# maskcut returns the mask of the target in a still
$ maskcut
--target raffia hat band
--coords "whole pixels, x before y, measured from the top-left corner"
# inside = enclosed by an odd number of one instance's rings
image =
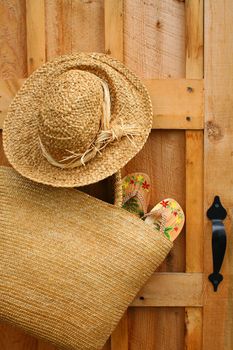
[[[75,151],[67,149],[66,150],[70,155],[67,156],[58,161],[54,159],[44,145],[39,135],[39,141],[43,156],[44,156],[51,165],[64,169],[80,167],[81,166],[85,166],[86,163],[95,157],[97,153],[101,154],[101,150],[103,150],[108,144],[118,140],[123,137],[127,137],[135,147],[133,140],[133,136],[137,136],[140,135],[140,130],[135,123],[131,125],[123,123],[122,119],[119,121],[122,122],[114,127],[110,128],[111,112],[111,101],[109,88],[107,83],[103,79],[98,78],[102,86],[103,90],[103,96],[102,117],[100,121],[100,127],[99,131],[97,135],[88,148],[83,154],[77,153]]]

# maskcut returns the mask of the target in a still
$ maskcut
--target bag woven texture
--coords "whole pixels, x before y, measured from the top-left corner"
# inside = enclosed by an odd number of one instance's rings
[[[0,254],[1,258],[0,271],[0,319],[20,327],[32,334],[56,344],[59,348],[78,350],[100,350],[116,326],[128,306],[153,272],[164,259],[173,245],[165,236],[159,234],[144,223],[124,210],[96,199],[74,189],[56,188],[35,183],[22,177],[12,169],[3,167],[0,170]]]

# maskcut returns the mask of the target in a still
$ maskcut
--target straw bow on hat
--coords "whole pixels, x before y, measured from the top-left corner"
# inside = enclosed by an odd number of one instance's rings
[[[3,140],[5,152],[10,162],[15,169],[24,176],[35,181],[56,186],[72,187],[86,185],[98,181],[111,175],[116,172],[138,153],[146,141],[152,125],[152,110],[151,103],[147,90],[137,77],[122,64],[106,55],[94,53],[90,54],[79,53],[59,57],[43,65],[28,78],[12,102],[7,116],[4,123],[3,134]]]

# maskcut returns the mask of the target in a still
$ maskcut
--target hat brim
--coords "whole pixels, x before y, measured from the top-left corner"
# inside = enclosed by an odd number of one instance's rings
[[[3,133],[3,143],[6,156],[13,167],[22,175],[34,181],[58,187],[69,187],[82,186],[97,182],[115,173],[124,166],[141,150],[147,139],[152,126],[152,107],[149,95],[145,87],[137,77],[120,62],[104,54],[92,53],[88,54],[81,53],[61,56],[43,65],[27,79],[11,103],[8,114],[4,122]],[[133,141],[126,137],[110,144],[84,166],[71,169],[61,169],[50,164],[43,155],[40,146],[38,136],[38,116],[44,93],[54,77],[70,69],[81,69],[91,71],[107,81],[110,91],[113,109],[112,123],[118,123],[121,119],[124,123],[136,125],[139,131],[139,135],[133,137]]]

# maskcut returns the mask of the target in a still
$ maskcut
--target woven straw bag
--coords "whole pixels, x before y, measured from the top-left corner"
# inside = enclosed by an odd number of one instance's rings
[[[0,254],[1,258],[0,271],[0,319],[20,327],[32,334],[55,344],[62,349],[85,350],[100,350],[119,321],[126,309],[149,277],[166,256],[173,244],[164,236],[157,233],[143,222],[120,208],[103,202],[74,189],[56,188],[35,183],[22,177],[12,169],[1,167],[0,172]]]

